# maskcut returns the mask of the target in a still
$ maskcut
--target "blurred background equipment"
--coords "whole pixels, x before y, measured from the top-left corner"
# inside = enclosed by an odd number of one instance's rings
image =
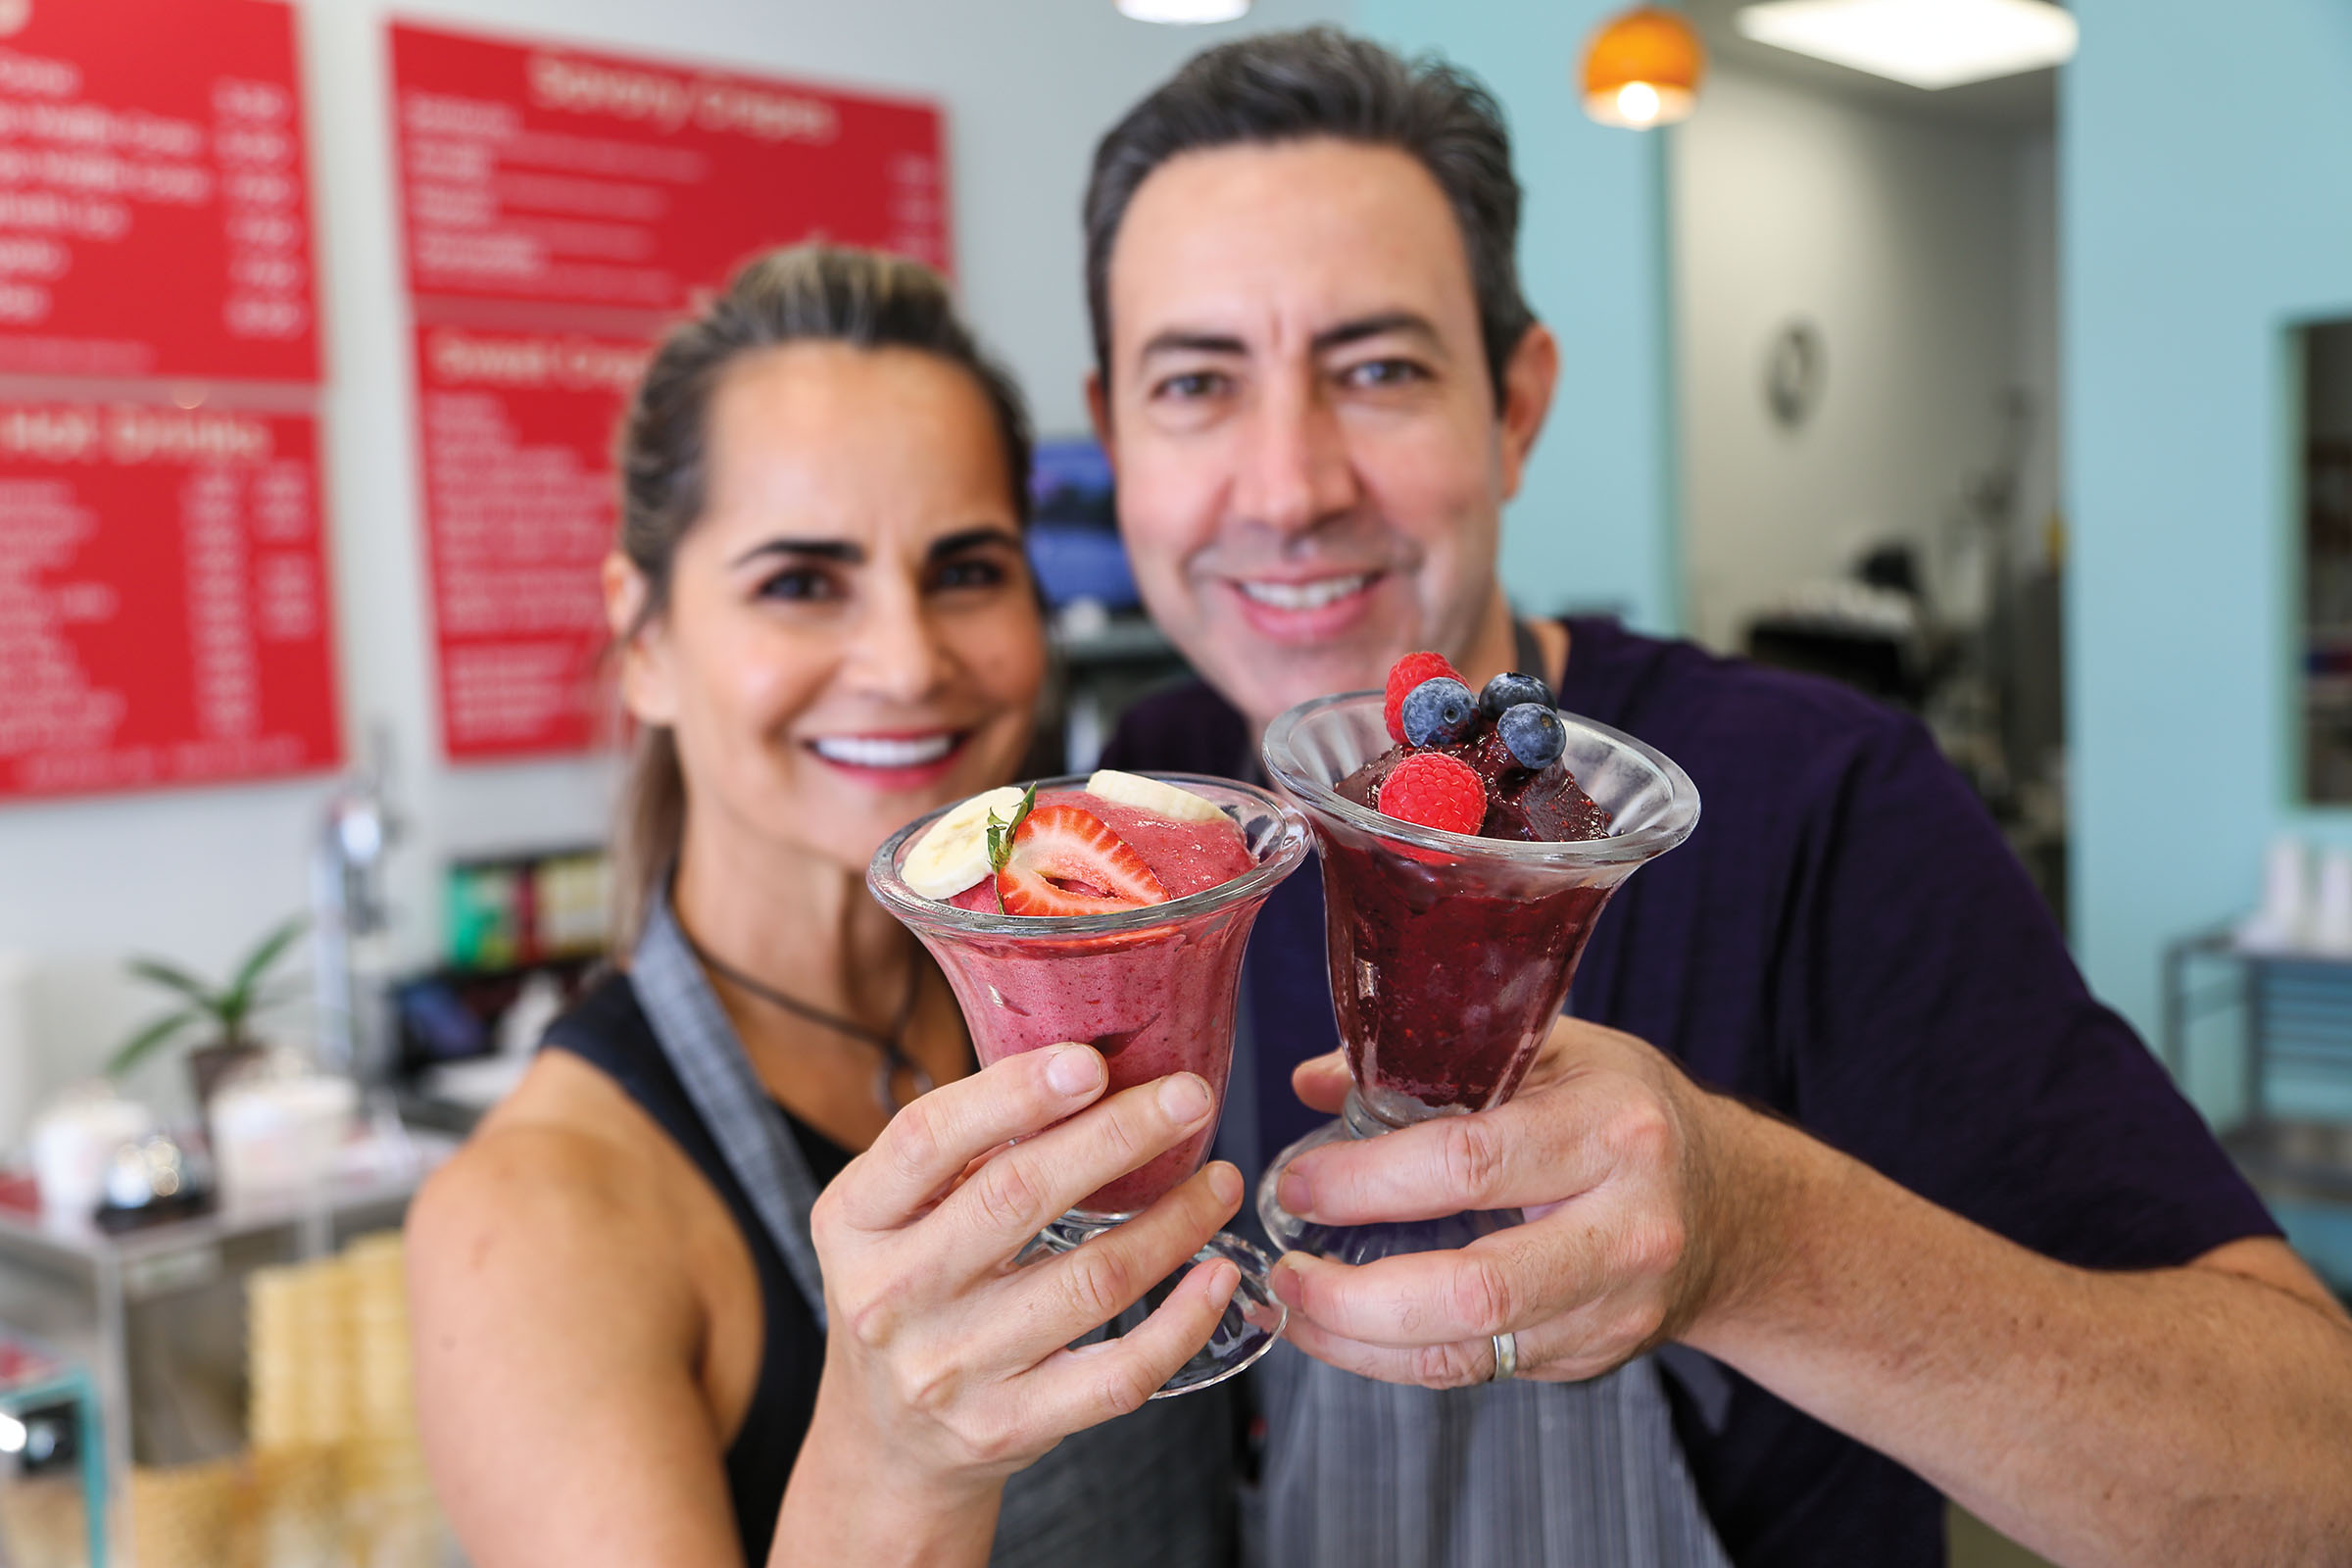
[[[2313,805],[2352,805],[2352,318],[2307,323],[2295,331],[2302,431],[2300,492],[2304,639],[2302,711],[2303,791]]]
[[[389,1067],[388,971],[393,918],[384,859],[399,835],[399,824],[385,798],[390,740],[380,727],[371,737],[368,757],[326,799],[311,858],[311,922],[320,1061],[367,1084],[381,1081]]]
[[[1120,713],[1140,696],[1188,675],[1190,668],[1145,613],[1117,528],[1114,482],[1108,459],[1092,437],[1040,441],[1030,480],[1032,518],[1027,544],[1030,562],[1047,607],[1054,668],[1043,700],[1040,732],[1025,771],[1034,774],[1091,771]]]
[[[97,1396],[87,1372],[36,1343],[0,1328],[0,1561],[12,1568],[107,1568],[107,1491]]]

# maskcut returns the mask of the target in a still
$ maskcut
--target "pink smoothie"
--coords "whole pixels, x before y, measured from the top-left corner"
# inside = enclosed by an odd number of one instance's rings
[[[1039,804],[1068,804],[1093,812],[1140,854],[1171,894],[1167,922],[1102,938],[971,937],[936,953],[957,996],[982,1063],[1068,1040],[1092,1044],[1105,1055],[1110,1094],[1184,1069],[1201,1075],[1221,1102],[1229,1067],[1242,952],[1256,911],[1254,902],[1192,915],[1181,901],[1250,869],[1257,862],[1232,822],[1174,822],[1077,790],[1042,792]],[[1199,1168],[1213,1133],[1214,1117],[1199,1135],[1081,1200],[1078,1209],[1101,1216],[1124,1215],[1145,1207]],[[948,901],[965,909],[996,911],[993,882],[984,880]]]

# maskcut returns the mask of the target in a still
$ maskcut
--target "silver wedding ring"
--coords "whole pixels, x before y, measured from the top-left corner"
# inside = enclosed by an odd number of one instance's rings
[[[1504,1381],[1515,1378],[1518,1360],[1515,1333],[1506,1332],[1492,1336],[1494,1359],[1489,1382]]]

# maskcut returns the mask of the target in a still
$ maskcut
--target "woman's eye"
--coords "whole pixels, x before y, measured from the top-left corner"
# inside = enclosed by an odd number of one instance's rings
[[[1199,370],[1172,375],[1160,381],[1152,390],[1155,397],[1180,401],[1196,401],[1219,395],[1230,386],[1229,378],[1219,371]]]
[[[1385,359],[1366,362],[1349,368],[1342,373],[1343,382],[1350,387],[1365,388],[1395,387],[1425,378],[1426,373],[1419,365],[1404,359]]]
[[[759,592],[762,598],[801,602],[826,601],[839,597],[838,586],[827,573],[810,568],[791,568],[777,573],[763,581]]]
[[[1000,586],[1007,580],[1007,568],[1000,563],[988,559],[975,558],[967,560],[945,563],[937,570],[934,581],[935,587],[950,590]]]

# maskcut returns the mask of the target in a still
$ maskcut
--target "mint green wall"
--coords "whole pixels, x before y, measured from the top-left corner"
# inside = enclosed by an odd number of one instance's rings
[[[1356,26],[1408,50],[1434,49],[1482,77],[1505,105],[1526,198],[1520,254],[1527,294],[1565,349],[1562,384],[1522,494],[1507,517],[1503,555],[1504,581],[1517,603],[1530,611],[1613,606],[1643,629],[1672,630],[1680,624],[1679,573],[1675,551],[1670,368],[1666,320],[1667,263],[1662,146],[1658,135],[1604,128],[1584,119],[1575,77],[1589,29],[1624,0],[1358,0]]]
[[[2263,844],[2280,829],[2352,840],[2352,815],[2309,812],[2295,805],[2293,641],[2297,624],[2287,328],[2300,318],[2352,312],[2352,6],[2329,0],[2075,0],[2083,41],[2061,93],[2062,288],[2072,552],[2067,605],[2075,933],[2093,987],[2151,1032],[2157,1021],[2160,947],[2168,938],[2239,912],[2255,898]],[[2226,1060],[2196,1080],[2209,1111],[2225,1111]]]

